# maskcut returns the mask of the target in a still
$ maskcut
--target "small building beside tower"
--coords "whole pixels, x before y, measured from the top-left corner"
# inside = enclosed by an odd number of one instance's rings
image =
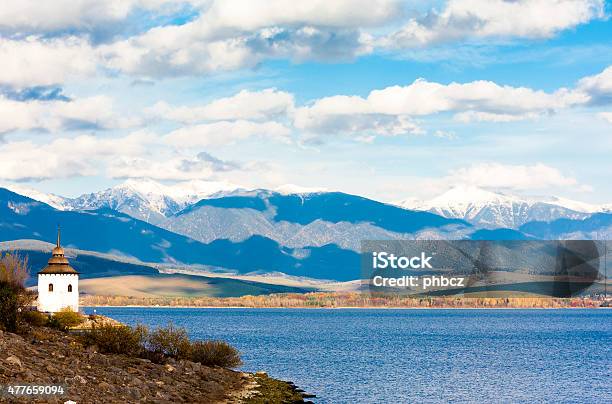
[[[56,247],[52,250],[52,256],[48,261],[48,265],[38,273],[38,310],[42,312],[54,313],[66,308],[78,312],[79,308],[79,291],[78,286],[79,274],[75,269],[70,266],[63,249],[60,244],[60,229],[58,228]]]

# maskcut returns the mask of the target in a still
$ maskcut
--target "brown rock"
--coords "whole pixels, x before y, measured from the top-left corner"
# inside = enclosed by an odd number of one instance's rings
[[[17,357],[13,355],[11,355],[5,359],[5,362],[12,366],[14,370],[17,366],[20,370],[22,368],[22,364],[21,360]]]
[[[142,380],[136,377],[134,377],[130,382],[131,386],[132,385],[138,386],[143,384]]]
[[[87,382],[87,380],[83,377],[79,375],[77,375],[72,379],[76,382],[82,384],[86,384]]]
[[[107,391],[112,389],[112,386],[108,383],[103,381],[98,384],[98,388],[103,391]]]

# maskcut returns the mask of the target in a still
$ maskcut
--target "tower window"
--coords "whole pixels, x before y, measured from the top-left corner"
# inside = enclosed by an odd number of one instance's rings
[[[68,286],[68,292],[72,292],[72,286],[70,283]]]
[[[48,290],[49,292],[53,292],[53,284],[50,283],[48,286]]]

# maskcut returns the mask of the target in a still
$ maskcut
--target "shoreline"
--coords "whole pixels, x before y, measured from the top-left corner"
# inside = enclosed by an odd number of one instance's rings
[[[353,309],[360,310],[557,310],[566,309],[570,310],[583,309],[610,309],[611,307],[599,306],[589,307],[581,306],[573,307],[569,306],[565,307],[378,307],[374,306],[370,307],[353,307],[349,306],[337,307],[257,307],[231,306],[183,306],[161,305],[84,305],[81,307],[94,308],[101,308],[105,307],[112,308],[132,308],[187,309],[242,309],[273,310],[283,309],[292,310],[300,309],[315,310],[349,310]]]
[[[333,309],[341,310],[356,309],[364,310],[379,309],[517,309],[540,308],[544,309],[565,308],[597,308],[609,306],[612,301],[601,296],[566,298],[559,298],[539,296],[505,297],[418,297],[386,295],[367,295],[356,292],[343,293],[339,292],[313,292],[304,294],[291,293],[234,297],[192,297],[170,296],[146,297],[107,295],[82,295],[79,304],[85,307],[135,307],[142,308],[149,307],[158,308],[251,309]]]
[[[42,326],[30,326],[23,329],[17,334],[0,330],[0,347],[4,355],[0,360],[0,402],[30,403],[83,402],[140,402],[214,402],[256,404],[274,402],[308,403],[307,399],[317,397],[308,393],[292,382],[274,378],[264,371],[250,372],[217,366],[209,366],[187,359],[166,358],[161,361],[152,361],[141,356],[116,353],[102,352],[95,346],[85,346],[76,334]],[[56,393],[49,395],[40,394],[24,395],[3,388],[9,386],[34,385],[60,386]]]

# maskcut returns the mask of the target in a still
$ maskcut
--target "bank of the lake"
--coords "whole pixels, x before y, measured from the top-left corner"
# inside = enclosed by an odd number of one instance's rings
[[[426,296],[419,297],[396,295],[373,295],[368,293],[350,292],[313,292],[309,293],[283,293],[266,295],[231,297],[208,297],[163,296],[147,297],[143,296],[91,295],[81,295],[81,306],[136,307],[145,307],[232,308],[360,308],[438,308],[590,308],[599,307],[608,303],[603,297],[594,298],[590,297],[558,298],[530,296],[486,297]]]
[[[353,310],[251,309],[125,308],[96,307],[97,312],[130,324],[142,322],[151,326],[164,325],[170,321],[187,329],[191,336],[198,339],[224,339],[242,351],[245,371],[267,370],[273,377],[292,381],[305,390],[317,394],[315,401],[323,403],[417,401],[564,401],[595,402],[608,401],[612,398],[611,373],[612,311],[596,309],[572,310],[484,310],[462,309],[415,310],[373,309]]]
[[[15,334],[0,330],[0,402],[15,403],[63,403],[69,400],[86,403],[227,403],[260,404],[272,402],[303,402],[304,395],[294,384],[270,378],[266,373],[248,373],[216,367],[209,367],[190,361],[169,359],[164,363],[155,363],[142,358],[100,353],[93,347],[85,348],[74,335],[45,327],[31,327]],[[19,386],[48,386],[46,394],[21,391]]]

